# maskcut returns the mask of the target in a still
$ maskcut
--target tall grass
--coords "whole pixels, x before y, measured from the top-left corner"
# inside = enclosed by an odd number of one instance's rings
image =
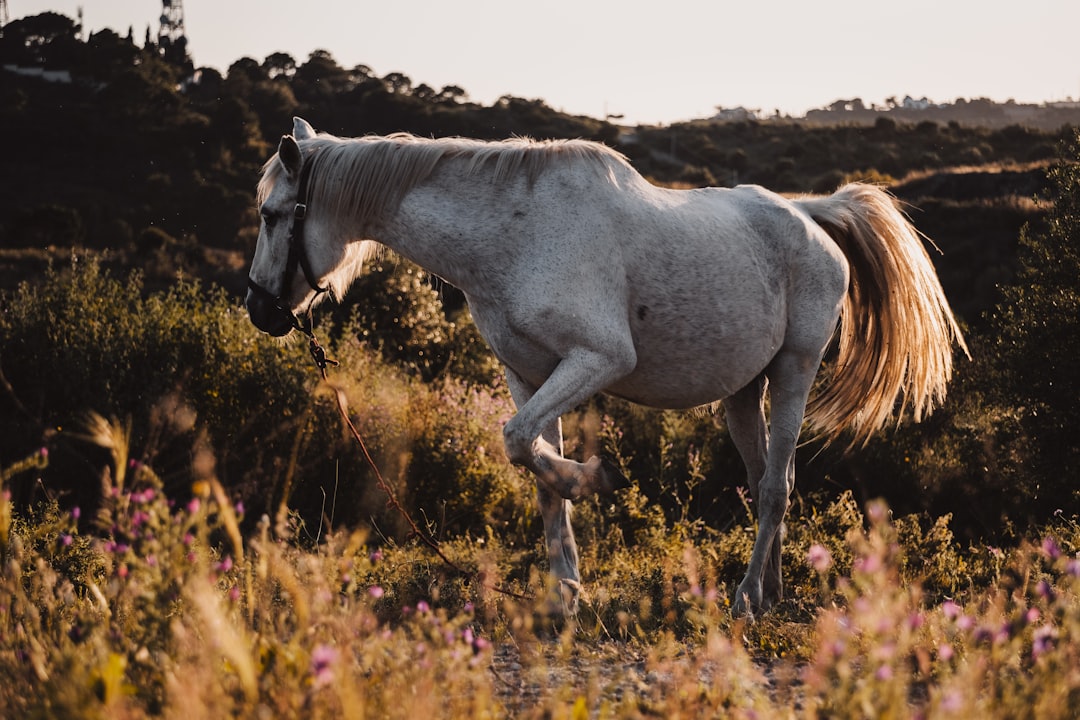
[[[109,466],[103,504],[93,520],[49,502],[30,513],[14,512],[6,491],[0,503],[0,717],[607,717],[1002,717],[1071,717],[1080,700],[1080,525],[1064,518],[1014,548],[959,547],[944,523],[892,517],[882,503],[860,509],[848,495],[788,523],[789,599],[754,625],[732,618],[727,608],[731,577],[723,568],[749,554],[750,529],[660,535],[623,547],[608,545],[608,558],[591,558],[587,595],[577,622],[553,625],[536,602],[495,592],[494,581],[510,585],[525,598],[545,596],[536,556],[513,552],[497,539],[448,542],[446,550],[482,576],[459,578],[416,543],[372,545],[362,533],[330,532],[314,547],[297,536],[295,526],[263,517],[246,536],[239,529],[244,513],[212,477],[197,483],[191,499],[179,505],[163,492],[160,478],[146,465]],[[125,428],[98,419],[91,430],[96,442],[117,449]],[[49,462],[38,453],[4,470],[5,482]]]

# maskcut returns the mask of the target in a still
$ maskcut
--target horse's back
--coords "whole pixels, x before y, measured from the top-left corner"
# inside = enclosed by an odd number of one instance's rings
[[[650,219],[638,222],[637,232],[625,235],[620,252],[628,276],[627,316],[638,357],[636,371],[612,388],[612,392],[649,406],[686,407],[710,403],[734,393],[763,371],[785,342],[796,305],[816,272],[833,278],[832,286],[847,273],[832,241],[799,208],[779,196],[755,186],[733,188],[656,192]]]

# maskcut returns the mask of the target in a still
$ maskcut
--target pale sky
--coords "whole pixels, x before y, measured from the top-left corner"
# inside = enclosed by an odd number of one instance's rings
[[[270,52],[287,52],[301,64],[315,48],[328,50],[341,67],[367,64],[379,77],[396,71],[436,89],[457,84],[473,101],[488,104],[505,94],[544,101],[557,110],[596,117],[623,113],[625,123],[667,123],[710,116],[718,105],[800,115],[838,99],[862,98],[867,105],[910,95],[943,102],[981,97],[1032,103],[1080,98],[1080,0],[740,0],[663,0],[659,2],[615,2],[608,0],[549,0],[520,3],[509,0],[301,0],[183,0],[185,27],[193,62],[225,72],[230,63],[246,55],[261,62]],[[109,27],[123,35],[131,26],[140,45],[148,25],[156,38],[162,6],[159,0],[7,0],[10,19],[52,10],[74,18],[81,4],[87,32]]]

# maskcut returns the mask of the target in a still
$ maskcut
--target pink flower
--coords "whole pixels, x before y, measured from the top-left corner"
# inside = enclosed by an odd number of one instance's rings
[[[831,554],[823,545],[814,543],[809,549],[807,553],[807,562],[815,570],[820,573],[824,573],[832,564]]]
[[[938,648],[938,656],[941,661],[948,662],[954,655],[954,649],[949,643],[943,643]]]
[[[868,556],[857,558],[854,563],[854,568],[858,571],[868,574],[874,574],[878,572],[882,569],[882,560],[876,555],[868,555]]]
[[[959,691],[951,690],[943,696],[940,707],[944,711],[950,713],[954,713],[963,709],[963,698]]]
[[[950,620],[955,620],[961,614],[961,606],[952,600],[946,600],[941,606],[942,612],[945,617]]]
[[[384,595],[384,590],[379,586],[375,585],[370,587],[368,591],[371,596],[376,599],[382,598]]]
[[[322,687],[331,683],[334,678],[334,667],[339,659],[339,653],[337,649],[325,644],[320,644],[313,649],[311,657],[311,670],[315,687]]]

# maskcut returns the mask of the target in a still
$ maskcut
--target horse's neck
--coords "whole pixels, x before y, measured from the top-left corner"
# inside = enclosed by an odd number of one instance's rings
[[[391,249],[468,293],[489,283],[492,270],[500,264],[500,255],[513,251],[511,245],[517,238],[507,235],[505,221],[507,203],[523,202],[528,189],[524,179],[495,184],[483,174],[468,176],[443,172],[410,191],[393,218],[381,225],[377,239]]]

